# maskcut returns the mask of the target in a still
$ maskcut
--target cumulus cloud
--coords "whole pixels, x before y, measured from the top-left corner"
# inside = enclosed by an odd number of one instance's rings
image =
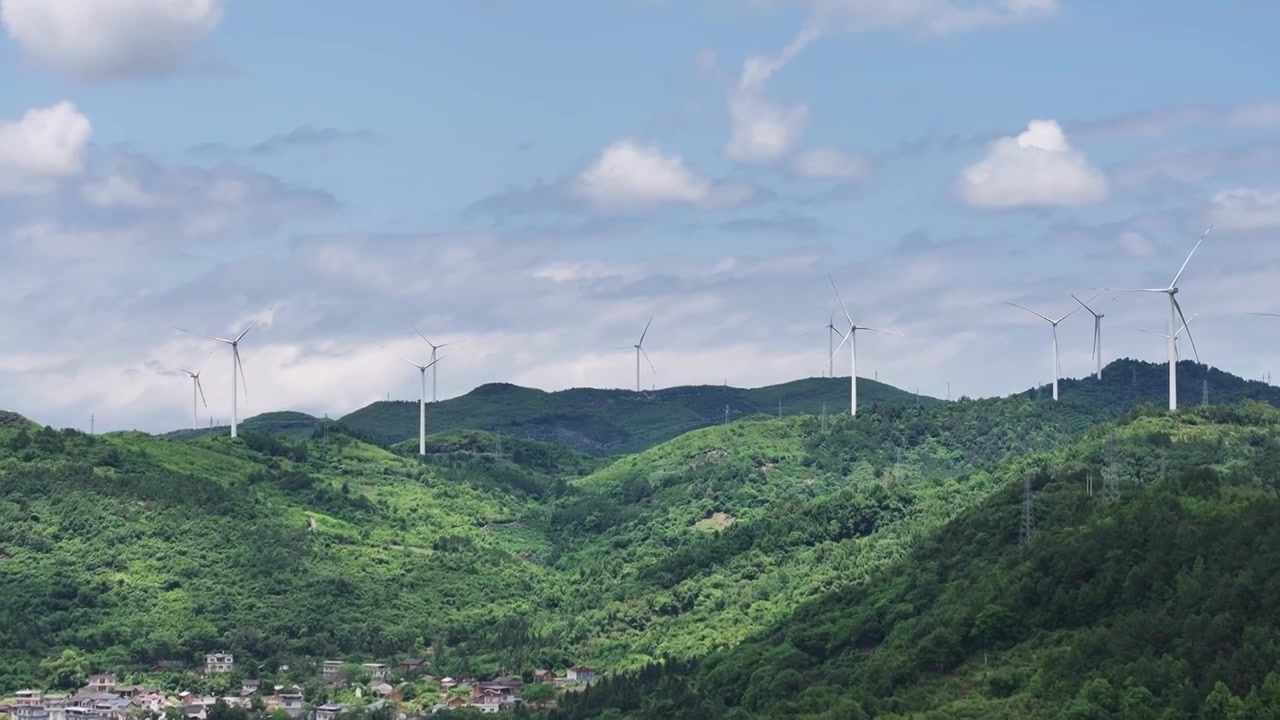
[[[809,117],[809,109],[805,103],[782,103],[767,96],[766,87],[770,79],[804,51],[812,42],[831,34],[882,31],[900,31],[923,35],[944,35],[1034,20],[1051,15],[1058,10],[1060,0],[981,0],[973,4],[946,0],[799,0],[798,4],[810,6],[811,12],[804,28],[776,56],[756,55],[745,60],[738,82],[728,92],[728,107],[731,123],[729,140],[725,148],[727,157],[741,163],[772,163],[788,156],[802,136]],[[793,166],[831,170],[833,164],[819,160],[823,156],[803,155],[793,160]],[[762,0],[761,5],[788,5],[790,0]],[[845,171],[835,175],[825,172],[809,173],[818,177],[846,177]],[[713,67],[711,59],[699,56],[699,68]]]
[[[1212,197],[1210,214],[1214,224],[1224,229],[1241,230],[1256,230],[1270,228],[1280,228],[1280,191],[1251,188],[1233,188],[1218,192]]]
[[[866,163],[835,148],[816,148],[799,153],[792,160],[792,170],[803,177],[822,178],[857,178],[865,176],[869,172]]]
[[[606,208],[647,207],[670,203],[698,204],[706,201],[712,192],[712,183],[693,173],[679,156],[663,154],[656,146],[640,144],[629,140],[621,140],[607,147],[596,160],[579,174],[573,186],[574,192],[596,206]]]
[[[959,194],[964,201],[973,207],[995,209],[1040,206],[1074,206],[1098,202],[1106,197],[1108,190],[1107,180],[1100,171],[1091,166],[1083,153],[1071,147],[1061,127],[1054,120],[1032,120],[1024,132],[1014,137],[1005,137],[994,142],[984,158],[964,169],[957,182]]]
[[[97,81],[168,74],[179,68],[187,61],[194,46],[218,25],[223,15],[224,0],[0,0],[0,18],[10,36],[32,60],[78,80]]]
[[[15,121],[0,120],[0,195],[14,195],[47,192],[59,181],[78,175],[83,169],[92,134],[91,122],[68,101],[50,107],[31,110]]]

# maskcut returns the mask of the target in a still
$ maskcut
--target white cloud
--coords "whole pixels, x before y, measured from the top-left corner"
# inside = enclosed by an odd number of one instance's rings
[[[9,34],[31,59],[76,79],[94,81],[165,74],[174,71],[187,60],[193,47],[221,21],[225,0],[0,0],[0,18]]]
[[[1125,231],[1118,236],[1117,242],[1122,252],[1129,257],[1148,257],[1154,255],[1155,251],[1154,245],[1147,237],[1140,233],[1132,231]]]
[[[1224,229],[1241,230],[1256,230],[1268,228],[1280,228],[1280,191],[1249,188],[1234,188],[1221,191],[1215,194],[1211,201],[1210,215],[1215,225]]]
[[[786,157],[798,142],[808,121],[809,109],[804,103],[785,104],[769,99],[765,92],[768,81],[816,40],[830,34],[878,31],[905,31],[928,35],[943,35],[1032,20],[1053,14],[1059,8],[1059,0],[981,0],[975,3],[962,3],[951,0],[800,0],[800,4],[811,6],[812,13],[804,29],[775,56],[753,56],[745,60],[739,82],[729,91],[728,106],[731,123],[730,138],[725,149],[726,155],[736,161],[746,163],[771,163]],[[761,0],[763,5],[784,5],[786,0]]]
[[[1228,123],[1239,127],[1258,128],[1269,128],[1280,127],[1280,101],[1273,101],[1238,107],[1229,113],[1228,118]]]
[[[607,147],[596,160],[583,170],[573,181],[570,191],[599,210],[638,210],[673,204],[698,205],[732,204],[744,200],[750,192],[745,188],[716,184],[692,171],[678,155],[665,154],[655,146],[628,140],[620,140]]]
[[[77,175],[83,170],[86,154],[92,135],[91,122],[68,101],[46,108],[29,110],[17,121],[0,121],[0,195],[32,194],[48,191],[59,181]]]
[[[1036,206],[1076,206],[1100,201],[1106,197],[1108,189],[1106,177],[1090,165],[1084,154],[1072,148],[1058,123],[1052,120],[1031,120],[1026,131],[1014,137],[1005,137],[994,142],[985,157],[964,170],[958,180],[958,190],[963,200],[971,206],[990,209]]]
[[[945,35],[1035,20],[1052,15],[1060,8],[1060,0],[980,0],[976,2],[960,2],[950,0],[803,0],[814,7],[812,24],[826,32],[860,32],[898,30],[928,35]]]
[[[164,204],[164,198],[142,189],[134,179],[116,175],[111,175],[106,178],[85,185],[81,190],[83,197],[94,206],[102,208],[149,208]]]
[[[864,176],[869,172],[866,163],[835,148],[816,148],[797,154],[792,160],[792,170],[801,176],[819,178],[855,178]]]

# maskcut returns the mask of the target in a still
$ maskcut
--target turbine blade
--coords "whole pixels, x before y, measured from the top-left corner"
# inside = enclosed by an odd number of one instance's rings
[[[1023,310],[1032,314],[1033,314],[1051,324],[1056,324],[1053,320],[1035,311],[1020,305],[1005,300],[1004,303]]]
[[[1205,238],[1213,228],[1211,224],[1201,236],[1189,254],[1171,283],[1169,287],[1172,288],[1176,287],[1178,281],[1185,270],[1190,260]]]
[[[207,408],[207,402],[204,395],[201,383],[198,376],[193,377],[203,405]]]
[[[1115,292],[1139,292],[1162,293],[1166,293],[1169,288],[1103,288],[1103,290]]]
[[[1271,317],[1280,317],[1280,313],[1251,312],[1250,311],[1249,315]]]
[[[424,366],[420,366],[420,369],[424,371],[430,368],[435,365],[442,360],[449,356],[447,355],[442,355],[431,361]]]
[[[905,336],[902,332],[890,329],[885,329],[870,327],[859,326],[858,329],[897,335],[900,336]]]
[[[253,328],[274,311],[278,304],[279,303],[273,303],[273,305],[265,312],[251,323],[236,339],[237,343],[247,335]]]
[[[854,323],[849,313],[840,296],[837,288],[831,275],[829,275],[829,279],[837,300],[851,327]]]
[[[1182,318],[1183,326],[1187,333],[1188,337],[1193,349],[1193,353],[1197,362],[1199,362],[1198,351],[1194,342],[1193,336],[1189,328],[1188,323],[1189,322],[1183,313],[1182,309],[1175,296],[1173,298],[1174,306],[1180,318]],[[1203,235],[1201,239],[1203,241]]]
[[[208,339],[230,344],[232,341],[227,339],[195,332],[178,326],[174,326],[174,329],[187,333]]]
[[[1069,312],[1059,318],[1055,321],[1052,321],[1055,326],[1060,323],[1080,309],[1080,307],[1076,307]]]
[[[637,347],[642,346],[644,340],[647,334],[647,329],[648,331],[653,319],[652,315],[646,326],[638,343],[637,342]]]
[[[1083,307],[1096,317],[1100,315],[1092,309],[1086,302],[1081,300],[1072,293],[1071,296],[1079,305]],[[1100,293],[1099,293],[1090,298],[1090,303],[1092,300],[1097,298]]]
[[[1139,332],[1145,333],[1151,335],[1166,338],[1170,337],[1166,334],[1150,331],[1145,329],[1139,329]]]
[[[412,329],[430,346],[434,349],[434,348],[438,347],[432,344],[430,340],[426,338],[426,337],[413,323],[409,323]]]
[[[644,358],[651,368],[651,370],[656,376],[656,369],[649,358],[649,357],[642,347],[639,347],[640,353]]]
[[[855,330],[852,327],[842,338],[841,342],[836,347],[829,359],[829,362],[835,358],[835,357],[849,340]]]
[[[407,363],[419,369],[423,369],[422,365],[411,360],[406,357],[392,351],[384,345],[379,347],[381,347],[389,353],[403,360]]]
[[[233,345],[233,352],[236,365],[239,370],[241,378],[241,383],[244,393],[245,398],[247,401],[247,379],[244,372],[241,357],[238,350],[238,346]]]

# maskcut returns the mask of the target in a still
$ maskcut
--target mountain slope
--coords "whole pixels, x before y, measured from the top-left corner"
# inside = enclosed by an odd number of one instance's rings
[[[622,717],[641,718],[1098,718],[1269,717],[1280,701],[1280,652],[1280,501],[1276,495],[1280,450],[1280,413],[1258,405],[1146,416],[1051,451],[1011,461],[994,473],[1001,489],[913,546],[902,560],[853,585],[805,605],[764,633],[692,665],[677,662],[620,679],[567,704],[554,718]],[[1023,478],[1031,479],[1036,534],[1029,543],[1019,544]],[[1117,476],[1118,499],[1103,491],[1103,472]],[[1091,472],[1098,483],[1094,495],[1085,492]]]
[[[520,648],[495,639],[503,620],[531,612],[529,600],[547,572],[523,556],[546,553],[544,508],[496,488],[483,487],[336,433],[321,442],[295,446],[263,436],[175,443],[135,433],[90,437],[76,431],[0,429],[0,687],[32,684],[42,675],[41,662],[71,647],[91,667],[129,668],[167,659],[193,660],[202,653],[223,648],[273,664],[307,656],[385,657],[414,652],[439,639],[495,652],[472,660],[482,665],[508,663]]]

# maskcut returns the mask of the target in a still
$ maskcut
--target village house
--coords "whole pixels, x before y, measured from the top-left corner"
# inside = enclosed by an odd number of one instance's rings
[[[66,710],[66,716],[68,720],[107,720],[105,717],[99,714],[91,708],[80,706],[69,706]]]
[[[233,672],[234,666],[234,659],[232,653],[214,653],[206,655],[205,662],[205,673],[208,675]]]
[[[479,683],[472,688],[472,704],[483,710],[488,707],[494,707],[501,709],[514,705],[517,700],[516,688],[509,685],[497,683]]]
[[[90,674],[88,682],[84,690],[91,693],[101,693],[113,691],[117,683],[117,676],[113,673]]]
[[[376,683],[386,681],[389,676],[389,669],[387,665],[379,663],[366,663],[361,667],[370,672],[372,681]]]
[[[259,680],[255,679],[243,679],[241,682],[241,689],[240,694],[243,696],[248,696],[256,694],[259,692],[261,684]]]
[[[344,663],[339,660],[326,660],[322,662],[321,669],[322,679],[327,683],[334,683],[339,681]]]
[[[592,684],[596,678],[596,672],[589,668],[582,666],[574,666],[567,669],[567,680],[587,685]]]
[[[542,669],[536,669],[533,674],[533,680],[535,683],[552,684],[557,678],[556,674],[550,670]]]
[[[399,663],[398,667],[401,672],[407,674],[411,674],[424,671],[430,664],[424,659],[418,658],[408,658]]]
[[[284,710],[289,717],[296,720],[302,717],[305,711],[303,695],[300,693],[282,693],[278,695],[278,708]]]
[[[333,720],[343,713],[345,709],[343,705],[331,703],[316,707],[313,712],[313,720]]]

